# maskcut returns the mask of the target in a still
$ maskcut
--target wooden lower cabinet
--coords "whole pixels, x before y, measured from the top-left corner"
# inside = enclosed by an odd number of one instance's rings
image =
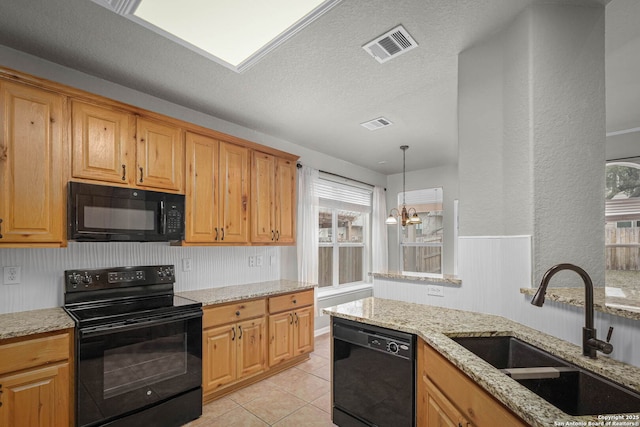
[[[269,309],[270,313],[269,320],[269,366],[273,367],[294,357],[312,352],[314,348],[314,319],[313,290],[269,298]],[[280,312],[284,308],[297,307],[299,304],[301,307]]]
[[[267,367],[266,312],[264,300],[256,300],[245,303],[241,302],[208,308],[204,310],[203,331],[203,391],[205,395],[215,392],[226,386],[263,372]],[[229,318],[245,319],[229,324]]]
[[[70,332],[58,334],[40,335],[6,343],[0,345],[0,426],[51,427],[66,427],[72,424],[72,383],[70,374],[71,370],[71,346]]]
[[[503,426],[524,427],[528,425],[505,407],[477,384],[422,340],[419,340],[417,356],[418,360],[417,371],[418,378],[417,385],[417,419],[419,427],[443,427],[447,426],[458,427],[485,427]]]

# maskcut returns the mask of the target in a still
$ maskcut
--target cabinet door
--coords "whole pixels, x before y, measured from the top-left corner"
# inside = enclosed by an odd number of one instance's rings
[[[63,193],[63,96],[28,86],[6,82],[0,82],[0,122],[2,129],[0,136],[0,233],[0,243],[62,243],[65,212]]]
[[[293,356],[293,312],[285,312],[283,313],[269,316],[269,332],[270,336],[269,343],[269,365],[273,366]]]
[[[264,317],[248,320],[237,324],[238,336],[237,344],[238,348],[237,361],[238,379],[262,372],[266,369],[266,346],[267,342],[266,337],[266,322]]]
[[[249,241],[249,208],[248,204],[250,179],[249,174],[249,167],[250,163],[249,152],[247,148],[224,142],[220,142],[220,152],[219,175],[220,185],[219,196],[219,225],[223,230],[218,242],[241,243]]]
[[[314,348],[314,320],[313,307],[305,307],[307,308],[298,309],[294,314],[294,330],[295,336],[294,340],[295,346],[294,351],[294,355],[298,355],[312,352]]]
[[[186,132],[186,209],[186,226],[185,241],[190,242],[215,242],[216,238],[220,233],[218,226],[218,189],[217,185],[218,161],[218,141],[198,134]]]
[[[136,182],[138,186],[148,187],[175,191],[180,192],[183,188],[183,170],[184,147],[181,129],[172,125],[158,122],[143,118],[138,118],[136,131],[138,143],[136,155],[137,159]]]
[[[252,160],[252,219],[251,242],[274,242],[276,235],[274,213],[275,191],[275,159],[273,156],[259,152],[254,152]]]
[[[0,426],[50,427],[69,427],[70,404],[69,397],[69,367],[68,363],[61,364],[34,369],[0,377]]]
[[[470,425],[469,423],[455,407],[437,388],[432,382],[425,377],[421,386],[425,387],[426,407],[426,427],[466,427]]]
[[[72,176],[76,178],[92,179],[120,184],[133,185],[133,179],[135,172],[129,159],[129,147],[134,147],[135,142],[134,137],[135,130],[133,126],[135,121],[133,116],[124,112],[101,107],[74,100],[72,104]]]
[[[212,391],[236,379],[236,329],[235,324],[208,329],[203,332],[203,388],[205,392]]]
[[[296,176],[297,170],[295,162],[285,159],[277,158],[276,165],[275,194],[276,192],[275,207],[276,241],[280,243],[295,243],[296,205]]]

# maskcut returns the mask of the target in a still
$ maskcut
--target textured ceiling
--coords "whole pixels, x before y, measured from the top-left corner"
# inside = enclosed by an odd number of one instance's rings
[[[238,74],[213,62],[87,0],[5,0],[0,3],[0,44],[5,45],[96,76],[347,161],[384,174],[398,173],[402,168],[400,145],[408,144],[407,171],[457,163],[457,53],[505,26],[533,0],[383,0],[361,1],[345,0],[245,72]],[[401,23],[419,44],[418,48],[384,64],[378,64],[360,46]],[[388,117],[395,125],[370,132],[358,124],[380,116]],[[629,23],[630,31],[618,37],[619,49],[628,47],[625,37],[635,32]],[[588,0],[563,0],[570,3],[587,4]],[[608,0],[595,0],[604,5]]]

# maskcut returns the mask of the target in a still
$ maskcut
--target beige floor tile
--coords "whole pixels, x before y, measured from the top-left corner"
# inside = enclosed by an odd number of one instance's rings
[[[297,369],[292,368],[286,370],[264,380],[281,388],[286,389],[290,384],[298,381],[307,375],[309,375],[302,371]]]
[[[330,367],[331,366],[327,365],[314,370],[315,371],[308,372],[311,374],[327,381],[331,381],[331,372]]]
[[[273,425],[276,427],[329,427],[334,425],[329,414],[312,405],[307,405]]]
[[[238,407],[238,404],[227,397],[223,397],[207,404],[203,405],[203,413],[202,417],[207,418],[214,418],[226,413]]]
[[[275,390],[281,390],[277,386],[267,381],[263,380],[247,387],[239,390],[227,396],[230,399],[238,404],[243,405],[257,398],[267,395],[271,393]]]
[[[211,419],[210,424],[203,424],[209,427],[264,427],[269,425],[241,406],[238,407],[216,418]]]
[[[294,412],[306,404],[306,402],[280,389],[276,389],[267,395],[255,399],[242,406],[269,424],[272,424]]]
[[[330,385],[329,381],[317,377],[317,376],[299,371],[304,375],[296,377],[295,381],[290,382],[282,385],[282,389],[307,402],[311,402],[326,393],[330,391]]]
[[[320,397],[315,400],[311,402],[312,405],[330,414],[331,414],[332,409],[331,400],[331,393],[329,392],[330,393],[326,393]]]
[[[305,372],[310,373],[320,368],[329,366],[329,360],[325,358],[317,356],[313,354],[309,357],[311,358],[295,367]]]
[[[320,349],[315,349],[313,353],[316,356],[324,358],[328,360],[329,360],[330,356],[330,349],[326,348],[328,349],[318,348]]]

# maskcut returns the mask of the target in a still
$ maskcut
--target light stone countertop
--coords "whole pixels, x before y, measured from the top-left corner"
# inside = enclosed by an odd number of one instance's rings
[[[0,314],[0,340],[62,330],[75,327],[75,323],[66,313],[61,307],[51,308],[34,310],[12,313]]]
[[[341,318],[415,334],[420,337],[512,411],[533,426],[548,427],[570,422],[586,426],[590,422],[601,422],[597,416],[572,416],[563,412],[453,341],[448,337],[463,336],[513,336],[545,350],[568,361],[640,392],[640,368],[616,361],[600,354],[596,360],[582,356],[581,347],[499,316],[371,297],[323,309],[324,313]]]
[[[318,285],[313,284],[287,280],[277,280],[273,281],[261,282],[251,284],[187,291],[176,293],[176,295],[196,301],[200,302],[205,306],[248,299],[258,298],[275,295],[312,289]]]
[[[318,285],[286,280],[276,280],[249,284],[180,292],[175,294],[183,297],[200,302],[205,306],[210,305],[300,291],[314,288]],[[0,314],[0,340],[62,330],[76,327],[73,319],[60,307],[34,310]]]
[[[462,280],[459,277],[451,275],[443,275],[443,277],[434,277],[411,275],[407,275],[400,272],[386,272],[382,273],[379,272],[375,273],[369,273],[369,276],[376,278],[382,279],[401,280],[423,282],[442,284],[452,285],[459,286],[462,284]]]
[[[594,309],[601,312],[617,316],[636,320],[640,320],[640,297],[638,289],[633,288],[611,287],[606,288],[606,292],[604,287],[594,287]],[[568,287],[548,287],[544,298],[549,300],[576,306],[580,307],[584,307],[585,301],[585,291],[583,287],[578,288]],[[527,295],[534,295],[538,288],[521,288],[520,293]]]

